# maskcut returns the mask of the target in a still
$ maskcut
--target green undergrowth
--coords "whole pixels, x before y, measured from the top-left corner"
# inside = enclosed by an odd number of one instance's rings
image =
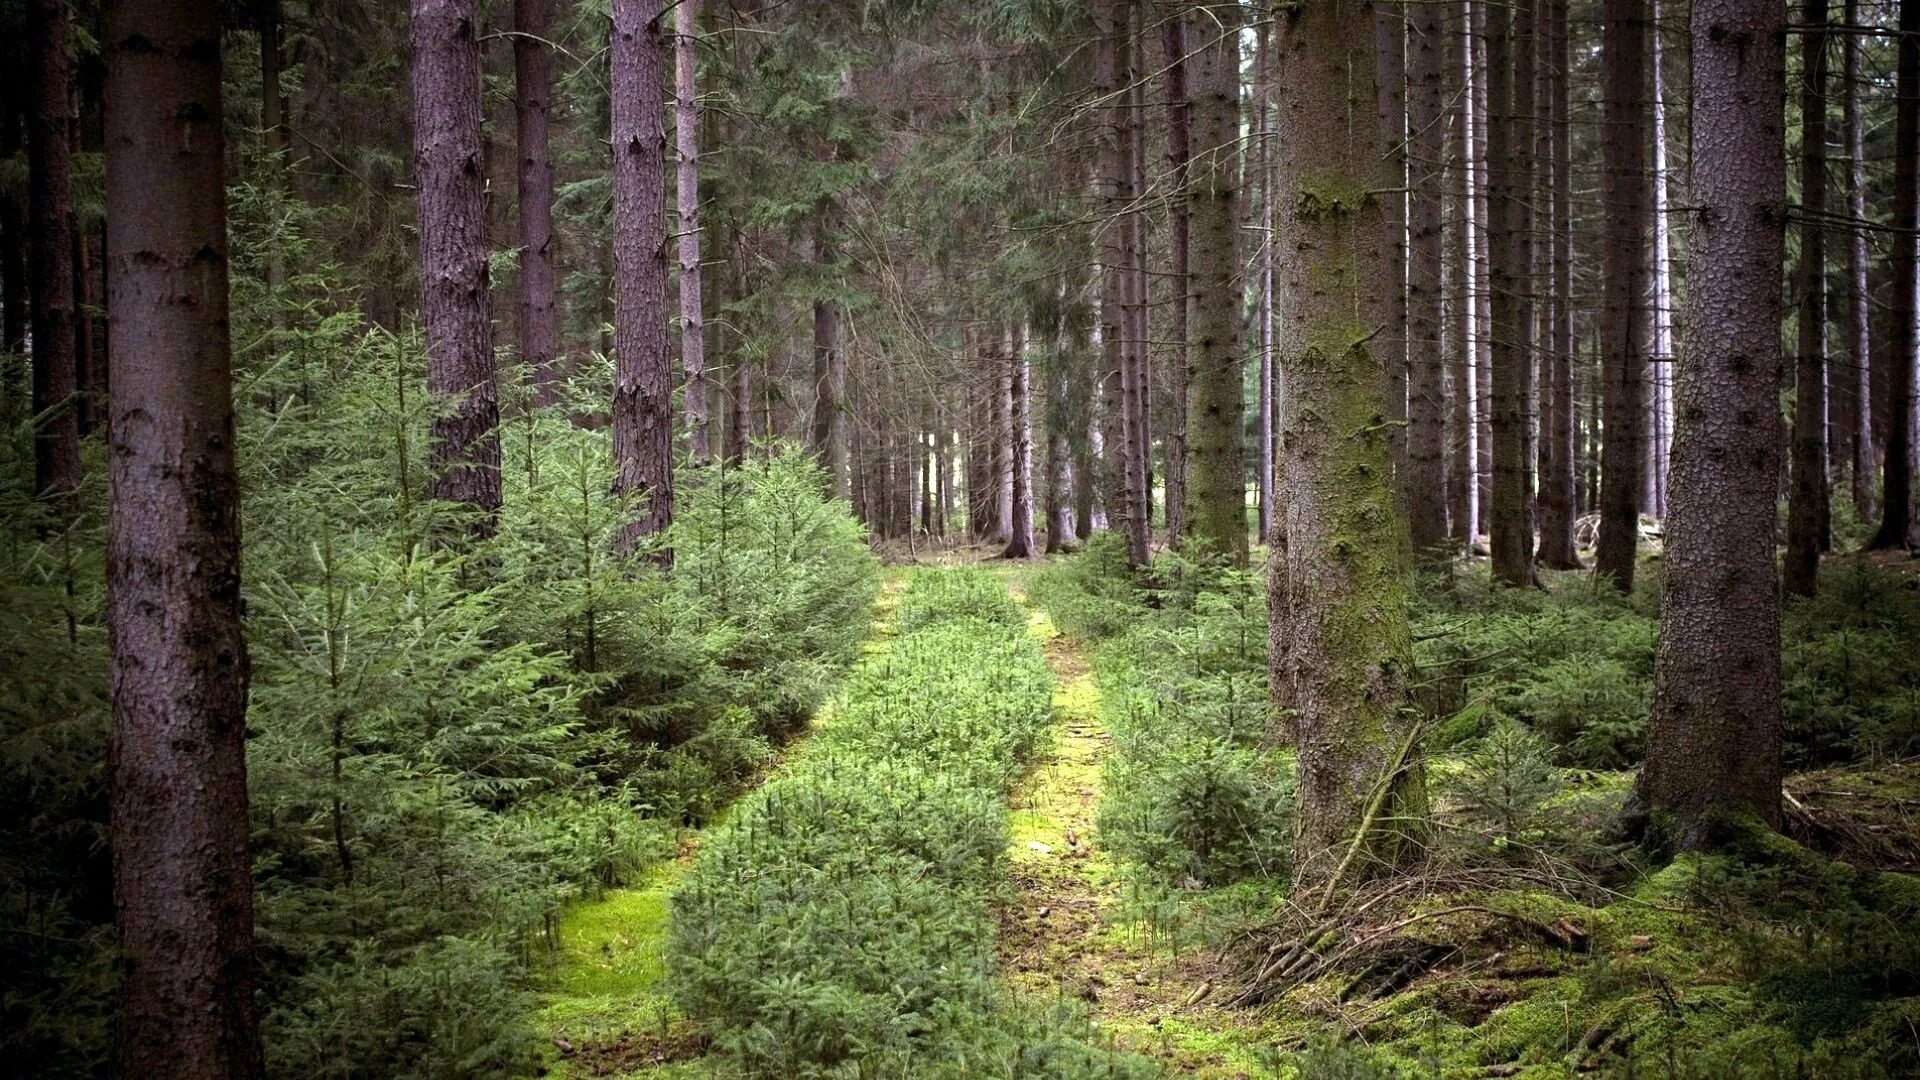
[[[676,1000],[703,1023],[730,1067],[758,1076],[930,1077],[1138,1075],[1144,1067],[1075,1037],[1082,1024],[1068,1016],[1034,1016],[1010,1005],[996,976],[992,908],[1008,834],[1006,794],[1050,724],[1052,681],[1021,607],[986,572],[958,569],[912,572],[893,616],[897,638],[855,667],[830,722],[791,768],[745,799],[736,815],[714,832],[673,900],[668,959]]]
[[[1203,1010],[1165,1018],[1141,1035],[1181,1072],[1204,1076],[1301,1077],[1661,1076],[1868,1077],[1920,1075],[1920,888],[1911,877],[1857,869],[1831,852],[1897,866],[1917,830],[1900,756],[1914,751],[1920,598],[1910,578],[1865,564],[1835,563],[1816,598],[1787,607],[1785,706],[1789,765],[1852,763],[1817,782],[1797,782],[1808,808],[1799,831],[1828,842],[1820,855],[1772,833],[1757,833],[1719,855],[1687,857],[1661,868],[1614,836],[1643,744],[1657,631],[1658,576],[1625,598],[1580,574],[1549,575],[1547,590],[1496,590],[1480,568],[1462,567],[1418,583],[1413,611],[1421,661],[1415,702],[1430,718],[1426,757],[1438,816],[1421,886],[1377,909],[1361,926],[1407,923],[1229,1022]],[[1084,554],[1055,563],[1035,579],[1031,594],[1066,632],[1094,649],[1104,720],[1116,737],[1103,777],[1100,834],[1118,862],[1124,928],[1160,935],[1178,949],[1235,948],[1245,930],[1276,920],[1285,899],[1290,761],[1268,739],[1264,604],[1257,578],[1167,555],[1143,572],[1128,571],[1118,546],[1097,539]]]

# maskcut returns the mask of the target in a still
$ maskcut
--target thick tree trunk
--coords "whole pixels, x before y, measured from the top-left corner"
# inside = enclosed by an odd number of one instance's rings
[[[552,94],[552,0],[514,0],[515,107],[518,167],[518,222],[519,228],[520,358],[534,380],[536,405],[544,407],[558,403],[564,373],[560,367],[554,242],[552,216],[553,181],[549,144],[549,112]]]
[[[105,31],[109,303],[120,367],[111,380],[107,584],[114,727],[110,755],[110,799],[119,977],[115,1039],[118,1076],[195,1080],[260,1077],[264,1073],[256,1019],[246,766],[247,656],[241,621],[239,508],[228,319],[220,6],[207,0],[121,0],[107,7]]]
[[[1826,282],[1824,217],[1826,201],[1827,0],[1803,0],[1801,7],[1801,148],[1800,179],[1802,209],[1797,289],[1799,296],[1794,416],[1783,586],[1788,595],[1811,596],[1815,591],[1827,517]]]
[[[1410,22],[1408,39],[1410,96],[1410,248],[1406,296],[1406,352],[1408,364],[1406,462],[1402,491],[1407,505],[1413,549],[1424,558],[1446,557],[1447,528],[1445,470],[1445,368],[1442,329],[1443,223],[1446,89],[1443,56],[1447,47],[1442,4],[1431,3],[1408,8]]]
[[[1846,329],[1849,358],[1841,391],[1847,401],[1848,431],[1846,441],[1853,502],[1861,520],[1871,520],[1876,513],[1874,478],[1877,466],[1872,411],[1871,371],[1872,367],[1868,232],[1863,223],[1849,230]],[[1851,32],[1843,35],[1843,97],[1847,145],[1848,206],[1851,219],[1857,223],[1866,222],[1865,127],[1859,87],[1863,35]],[[1844,21],[1849,28],[1859,25],[1858,0],[1845,0]]]
[[[1490,533],[1492,500],[1493,446],[1491,435],[1491,390],[1494,341],[1492,263],[1496,246],[1492,233],[1492,159],[1488,148],[1495,112],[1490,107],[1488,33],[1489,17],[1495,6],[1490,0],[1474,0],[1470,7],[1470,42],[1478,42],[1468,92],[1472,99],[1473,124],[1472,147],[1472,204],[1475,247],[1473,288],[1476,326],[1470,403],[1473,414],[1474,485],[1473,492],[1476,537]]]
[[[480,58],[474,0],[413,0],[411,26],[415,172],[418,193],[421,311],[429,356],[427,390],[443,406],[433,420],[434,497],[471,506],[482,514],[475,531],[490,534],[501,505],[500,453],[496,372],[489,320],[489,282],[484,213],[484,174],[482,165]]]
[[[705,325],[702,294],[701,237],[699,174],[696,35],[701,0],[678,0],[675,7],[675,111],[676,195],[680,273],[681,355],[684,380],[683,407],[689,430],[689,449],[694,464],[704,464],[710,456],[709,412],[704,333]]]
[[[1105,398],[1101,424],[1107,471],[1106,510],[1112,525],[1126,539],[1129,564],[1144,568],[1149,558],[1146,504],[1137,490],[1131,420],[1138,405],[1137,387],[1132,393],[1129,321],[1133,291],[1131,255],[1131,152],[1126,119],[1128,94],[1123,59],[1130,51],[1130,0],[1100,0],[1094,10],[1098,38],[1094,58],[1094,92],[1103,109],[1097,132],[1100,197],[1104,219],[1101,231],[1101,265],[1102,297],[1098,317],[1103,359],[1102,390]]]
[[[1504,8],[1489,12],[1488,61],[1490,114],[1496,117],[1488,136],[1491,177],[1489,222],[1494,256],[1491,265],[1493,296],[1491,414],[1493,474],[1490,545],[1493,578],[1512,587],[1534,583],[1530,411],[1533,332],[1532,287],[1532,170],[1537,157],[1533,144],[1535,17],[1537,0],[1517,0],[1510,25]]]
[[[1034,554],[1033,523],[1034,504],[1032,476],[1031,369],[1023,327],[1012,327],[1007,367],[1009,387],[1009,489],[1010,501],[1009,534],[1003,558],[1028,558]]]
[[[1647,452],[1644,446],[1648,403],[1644,375],[1652,327],[1650,300],[1652,186],[1648,158],[1651,141],[1650,63],[1652,29],[1646,0],[1606,0],[1602,57],[1605,115],[1602,145],[1604,168],[1602,197],[1605,222],[1602,413],[1600,521],[1595,570],[1623,592],[1630,592],[1634,581]]]
[[[1547,274],[1548,298],[1543,334],[1541,431],[1539,498],[1540,562],[1550,569],[1569,570],[1581,567],[1574,541],[1575,505],[1575,467],[1571,219],[1572,215],[1569,16],[1567,0],[1545,0],[1546,121],[1551,137],[1550,165],[1551,179]]]
[[[1192,105],[1195,134],[1201,148],[1189,169],[1187,194],[1194,229],[1191,259],[1194,338],[1188,348],[1189,391],[1187,521],[1189,539],[1201,550],[1243,566],[1248,558],[1242,437],[1245,407],[1241,285],[1239,257],[1239,25],[1231,16],[1238,8],[1213,6],[1194,23],[1200,39],[1194,52]]]
[[[1665,518],[1673,431],[1673,397],[1674,323],[1668,183],[1668,132],[1665,102],[1664,44],[1660,0],[1648,0],[1651,20],[1649,67],[1653,87],[1650,108],[1650,142],[1652,167],[1648,192],[1653,240],[1650,276],[1652,284],[1651,314],[1652,338],[1647,375],[1647,417],[1644,509],[1656,518]]]
[[[1891,288],[1886,438],[1883,472],[1882,521],[1869,546],[1880,549],[1912,546],[1915,406],[1915,365],[1916,203],[1920,201],[1916,183],[1916,157],[1920,155],[1920,0],[1902,0],[1900,7],[1896,86],[1897,104],[1891,254],[1888,274]]]
[[[1374,51],[1366,14],[1330,0],[1307,0],[1279,12],[1275,38],[1279,120],[1277,252],[1285,372],[1282,517],[1274,530],[1269,574],[1270,668],[1273,697],[1298,755],[1298,815],[1293,867],[1299,897],[1325,899],[1349,872],[1389,869],[1412,847],[1399,841],[1426,813],[1423,776],[1413,744],[1414,719],[1403,703],[1412,654],[1404,591],[1410,550],[1392,481],[1391,454],[1384,413],[1388,360],[1371,349],[1388,311],[1386,294],[1392,290],[1390,245],[1378,192],[1391,184],[1379,152],[1378,133],[1348,122],[1374,103]]]
[[[1169,283],[1172,338],[1184,352],[1189,338],[1189,314],[1193,301],[1189,273],[1190,251],[1190,180],[1192,113],[1186,62],[1189,47],[1188,18],[1185,9],[1162,13],[1162,61],[1166,99],[1168,183],[1172,193],[1169,203]],[[1173,411],[1178,420],[1167,428],[1166,439],[1166,526],[1169,543],[1176,543],[1187,534],[1188,428],[1189,394],[1192,376],[1185,356],[1169,366]],[[1210,15],[1202,26],[1203,33],[1214,32]]]
[[[1646,760],[1635,790],[1636,804],[1671,823],[1673,841],[1685,849],[1712,845],[1720,821],[1750,815],[1776,827],[1780,821],[1780,619],[1774,567],[1776,500],[1780,466],[1779,399],[1782,372],[1780,274],[1784,236],[1784,6],[1772,0],[1695,0],[1691,14],[1694,187],[1685,345],[1676,376],[1677,417],[1651,730]]]
[[[630,553],[645,539],[666,531],[674,516],[672,460],[674,436],[669,322],[665,190],[664,72],[666,51],[661,0],[615,0],[613,7],[612,76],[612,137],[614,158],[615,378],[612,418],[617,493],[640,500],[634,518],[622,529],[620,547]]]
[[[74,318],[70,118],[71,62],[68,49],[69,6],[66,0],[34,0],[28,14],[34,95],[28,126],[28,198],[29,268],[33,363],[31,408],[34,418],[35,494],[64,497],[80,484],[79,433]]]

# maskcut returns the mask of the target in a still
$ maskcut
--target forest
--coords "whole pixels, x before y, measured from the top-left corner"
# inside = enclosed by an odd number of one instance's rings
[[[0,0],[0,644],[0,1075],[41,1078],[624,1078],[1410,1080],[1500,1077],[1920,1078],[1920,0]]]

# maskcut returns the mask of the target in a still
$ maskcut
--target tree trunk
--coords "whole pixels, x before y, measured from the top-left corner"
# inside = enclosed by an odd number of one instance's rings
[[[1784,6],[1772,0],[1695,0],[1691,19],[1694,182],[1686,342],[1676,376],[1677,421],[1666,533],[1666,563],[1649,745],[1634,797],[1640,807],[1670,820],[1677,845],[1691,850],[1713,844],[1719,822],[1751,814],[1776,828],[1780,822],[1780,618],[1774,566],[1776,499],[1780,465],[1779,402],[1782,375],[1780,274],[1784,236]]]
[[[1151,543],[1154,493],[1150,413],[1153,387],[1148,313],[1151,308],[1150,281],[1146,266],[1148,247],[1148,217],[1144,204],[1150,184],[1146,169],[1145,132],[1145,72],[1141,8],[1136,6],[1131,27],[1124,41],[1123,83],[1128,89],[1128,105],[1123,111],[1128,168],[1125,186],[1128,195],[1127,234],[1128,304],[1125,321],[1128,347],[1127,378],[1123,386],[1130,451],[1128,459],[1133,471],[1131,483],[1138,511],[1136,526],[1143,549]],[[1185,424],[1184,415],[1175,424]]]
[[[1052,554],[1066,551],[1074,535],[1076,501],[1073,488],[1072,452],[1069,434],[1069,373],[1071,352],[1063,334],[1061,348],[1049,362],[1045,420],[1047,439],[1047,480],[1045,553]]]
[[[702,293],[700,195],[699,174],[696,35],[701,0],[678,0],[675,7],[675,114],[676,196],[680,271],[681,357],[685,381],[683,407],[689,429],[689,449],[694,464],[703,464],[710,458],[709,413],[704,333],[705,327]]]
[[[1409,8],[1410,166],[1410,249],[1406,295],[1406,352],[1408,364],[1406,462],[1402,491],[1407,505],[1413,549],[1424,558],[1445,557],[1447,528],[1445,470],[1445,370],[1442,328],[1443,220],[1446,87],[1442,52],[1447,48],[1442,5],[1431,3]]]
[[[1131,153],[1126,120],[1127,82],[1122,73],[1131,30],[1131,0],[1099,0],[1093,11],[1098,35],[1094,60],[1094,97],[1104,105],[1097,133],[1100,197],[1104,218],[1101,232],[1102,296],[1098,318],[1104,360],[1102,434],[1107,466],[1106,509],[1113,526],[1126,540],[1129,565],[1146,567],[1149,555],[1144,503],[1134,486],[1137,472],[1132,463],[1131,419],[1137,406],[1137,393],[1128,393],[1132,383],[1128,324],[1133,287],[1130,257]]]
[[[1006,365],[1009,385],[1009,479],[1010,509],[1008,542],[1002,554],[1006,558],[1028,558],[1034,554],[1031,403],[1031,367],[1026,345],[1024,329],[1017,325],[1011,329],[1009,354]]]
[[[1475,537],[1490,533],[1493,454],[1490,419],[1493,348],[1493,291],[1491,267],[1495,246],[1491,229],[1492,198],[1490,181],[1492,169],[1489,142],[1494,112],[1489,106],[1488,18],[1493,5],[1490,0],[1474,0],[1470,9],[1470,40],[1479,42],[1467,93],[1472,99],[1473,124],[1472,145],[1472,199],[1474,240],[1473,287],[1476,332],[1470,398],[1473,420],[1474,477],[1473,492]]]
[[[1801,220],[1798,277],[1797,351],[1786,548],[1782,571],[1785,593],[1810,597],[1815,591],[1827,514],[1826,287],[1824,216],[1826,201],[1827,0],[1802,0],[1801,124],[1802,146],[1800,169]]]
[[[1263,540],[1271,533],[1276,515],[1275,433],[1276,397],[1274,333],[1274,249],[1271,232],[1276,211],[1273,154],[1272,102],[1274,93],[1270,22],[1263,20],[1256,30],[1255,87],[1254,101],[1256,112],[1253,125],[1260,189],[1256,230],[1258,274],[1255,341],[1258,349],[1258,397],[1256,482],[1258,499],[1258,534]]]
[[[229,343],[220,6],[207,0],[122,0],[107,6],[105,34],[109,300],[115,345],[124,362],[111,380],[107,578],[113,712],[110,790],[119,979],[115,1042],[117,1075],[188,1080],[261,1077],[264,1072],[255,1012],[245,719],[249,668],[241,621],[239,506]]]
[[[1575,484],[1572,264],[1572,169],[1569,77],[1570,63],[1568,0],[1546,0],[1546,122],[1551,135],[1550,165],[1551,175],[1547,308],[1543,332],[1541,434],[1539,497],[1540,562],[1551,569],[1570,570],[1581,567],[1573,535],[1576,515]]]
[[[1644,509],[1656,518],[1665,518],[1673,429],[1673,388],[1672,369],[1674,353],[1671,233],[1669,220],[1667,122],[1665,102],[1664,49],[1660,0],[1648,0],[1651,20],[1649,62],[1653,90],[1650,107],[1650,137],[1652,168],[1648,192],[1653,240],[1651,272],[1652,292],[1651,311],[1652,341],[1647,372],[1648,419],[1647,423]]]
[[[815,391],[810,442],[817,458],[830,474],[833,496],[843,498],[847,495],[847,459],[844,398],[846,389],[840,308],[835,301],[817,298],[813,303],[813,375]],[[837,208],[831,198],[823,200],[814,228],[814,263],[822,272],[836,260],[832,237],[839,226]]]
[[[1477,524],[1477,445],[1473,401],[1475,357],[1478,335],[1475,289],[1477,252],[1474,217],[1474,94],[1459,89],[1451,115],[1448,173],[1453,215],[1449,223],[1450,255],[1447,266],[1451,274],[1448,296],[1448,361],[1449,385],[1448,486],[1449,534],[1458,550],[1470,550],[1475,540]],[[1448,88],[1468,88],[1473,84],[1472,25],[1468,4],[1462,0],[1449,8],[1457,24],[1448,43]]]
[[[1172,338],[1184,352],[1189,338],[1189,311],[1193,302],[1189,271],[1190,249],[1190,180],[1192,106],[1187,77],[1188,19],[1185,9],[1162,14],[1162,57],[1168,128],[1169,204],[1169,287],[1171,291]],[[1192,376],[1185,357],[1170,366],[1173,412],[1178,419],[1166,433],[1166,526],[1169,543],[1175,543],[1187,534],[1188,430],[1189,393]],[[1213,26],[1210,14],[1201,29],[1211,34]]]
[[[1863,226],[1866,220],[1865,127],[1859,87],[1863,35],[1851,32],[1843,35],[1843,99],[1847,146],[1847,182],[1849,217],[1858,224],[1849,231],[1846,335],[1849,357],[1839,391],[1846,403],[1848,431],[1844,438],[1853,500],[1861,521],[1873,519],[1877,510],[1873,481],[1876,468],[1874,430],[1872,421],[1870,289],[1868,279],[1868,230]],[[1858,0],[1844,0],[1844,21],[1849,28],[1859,25]]]
[[[666,51],[661,0],[615,0],[613,7],[612,69],[616,367],[612,415],[616,493],[643,501],[621,533],[620,548],[629,554],[645,539],[665,532],[674,517],[672,462],[674,435],[669,323],[665,191],[664,71]]]
[[[1535,16],[1537,0],[1518,0],[1510,26],[1505,8],[1489,12],[1488,61],[1490,114],[1498,118],[1488,133],[1491,179],[1489,223],[1494,255],[1491,265],[1493,296],[1491,414],[1493,473],[1490,545],[1493,579],[1513,587],[1534,583],[1531,478],[1530,410],[1533,331],[1532,304],[1532,169],[1537,157],[1533,143]]]
[[[429,356],[428,391],[443,407],[433,420],[434,498],[469,505],[481,513],[475,533],[491,533],[502,502],[496,373],[489,320],[489,279],[484,216],[484,174],[482,165],[480,57],[474,0],[413,0],[411,26],[415,172],[418,193],[421,311]]]
[[[25,352],[28,336],[29,293],[26,280],[27,242],[21,204],[11,189],[0,185],[0,352],[19,355]],[[0,79],[0,160],[11,160],[21,147],[21,122],[26,88],[13,81]],[[0,373],[0,390],[11,396],[15,391],[13,361],[8,359],[8,370]]]
[[[1352,866],[1360,836],[1365,870],[1389,869],[1413,848],[1398,839],[1426,814],[1425,783],[1413,746],[1414,719],[1403,703],[1412,660],[1405,591],[1409,547],[1392,482],[1391,451],[1384,414],[1388,360],[1370,348],[1387,316],[1392,261],[1379,191],[1392,184],[1379,154],[1378,132],[1347,122],[1374,103],[1374,53],[1367,14],[1328,0],[1308,0],[1278,12],[1276,24],[1278,139],[1277,274],[1282,288],[1281,353],[1285,366],[1282,516],[1273,533],[1269,582],[1271,692],[1299,756],[1294,881],[1305,889],[1323,888],[1322,904]]]
[[[35,494],[61,497],[75,490],[80,482],[73,284],[70,108],[71,66],[68,49],[69,6],[66,0],[35,0],[28,14],[31,52],[36,65],[33,76],[34,100],[28,123],[28,195],[29,267],[27,281],[30,293],[33,363],[31,408],[34,418]]]
[[[1407,192],[1407,111],[1405,21],[1401,3],[1381,3],[1373,5],[1377,76],[1376,115],[1390,176],[1381,196],[1385,212],[1389,259],[1386,319],[1377,348],[1385,358],[1387,375],[1386,403],[1395,483],[1405,497],[1407,443],[1404,426],[1408,419],[1408,315],[1406,286],[1408,205]]]
[[[1239,26],[1232,5],[1207,7],[1194,22],[1202,40],[1193,53],[1193,119],[1201,151],[1189,167],[1187,197],[1193,222],[1192,297],[1195,335],[1188,348],[1189,391],[1187,524],[1190,540],[1203,552],[1228,558],[1235,566],[1245,566],[1248,555],[1242,439],[1244,419],[1244,357],[1241,346],[1242,298],[1239,270],[1239,46]]]
[[[553,184],[549,140],[549,111],[552,94],[552,0],[514,0],[514,29],[516,140],[518,159],[518,223],[519,227],[520,357],[535,383],[535,404],[544,408],[558,403],[564,373],[560,367],[552,213]]]
[[[1652,29],[1646,0],[1606,0],[1602,57],[1605,115],[1602,145],[1604,168],[1602,197],[1605,222],[1602,417],[1600,524],[1596,552],[1596,571],[1623,592],[1630,592],[1634,581],[1647,452],[1644,445],[1648,403],[1644,379],[1652,322],[1650,309],[1651,176],[1647,153],[1651,143],[1650,64]]]
[[[1903,0],[1900,5],[1896,89],[1897,102],[1891,255],[1888,275],[1891,285],[1887,412],[1881,524],[1870,544],[1875,550],[1911,546],[1913,527],[1913,476],[1915,381],[1915,354],[1916,203],[1920,201],[1916,186],[1916,158],[1920,153],[1920,0]]]

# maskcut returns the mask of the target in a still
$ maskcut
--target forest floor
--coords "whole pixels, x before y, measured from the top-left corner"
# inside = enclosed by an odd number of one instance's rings
[[[567,908],[555,931],[554,957],[539,981],[539,1007],[533,1023],[546,1040],[546,1074],[552,1077],[646,1077],[657,1080],[714,1076],[716,1071],[703,1034],[672,998],[665,961],[672,895],[697,858],[703,833],[725,823],[727,810],[700,829],[683,829],[675,856],[653,867],[637,882]],[[893,635],[893,616],[905,577],[902,569],[889,568],[882,581],[865,650],[884,649]],[[811,735],[832,722],[830,705],[795,739],[787,744],[758,781],[742,788],[732,803],[805,753]]]
[[[1268,1027],[1254,1011],[1221,1009],[1210,1000],[1220,975],[1214,950],[1181,948],[1182,934],[1159,925],[1165,905],[1144,900],[1100,844],[1097,821],[1103,765],[1113,742],[1100,714],[1100,694],[1086,649],[1060,633],[1045,612],[1035,608],[1029,624],[1057,678],[1053,741],[1012,795],[1007,863],[1013,896],[1001,912],[1000,952],[1005,976],[1016,992],[1036,1001],[1060,998],[1082,1001],[1098,1027],[1120,1047],[1152,1057],[1176,1074],[1206,1077],[1264,1076],[1257,1050]],[[1024,603],[1027,565],[1001,563],[997,572]]]

